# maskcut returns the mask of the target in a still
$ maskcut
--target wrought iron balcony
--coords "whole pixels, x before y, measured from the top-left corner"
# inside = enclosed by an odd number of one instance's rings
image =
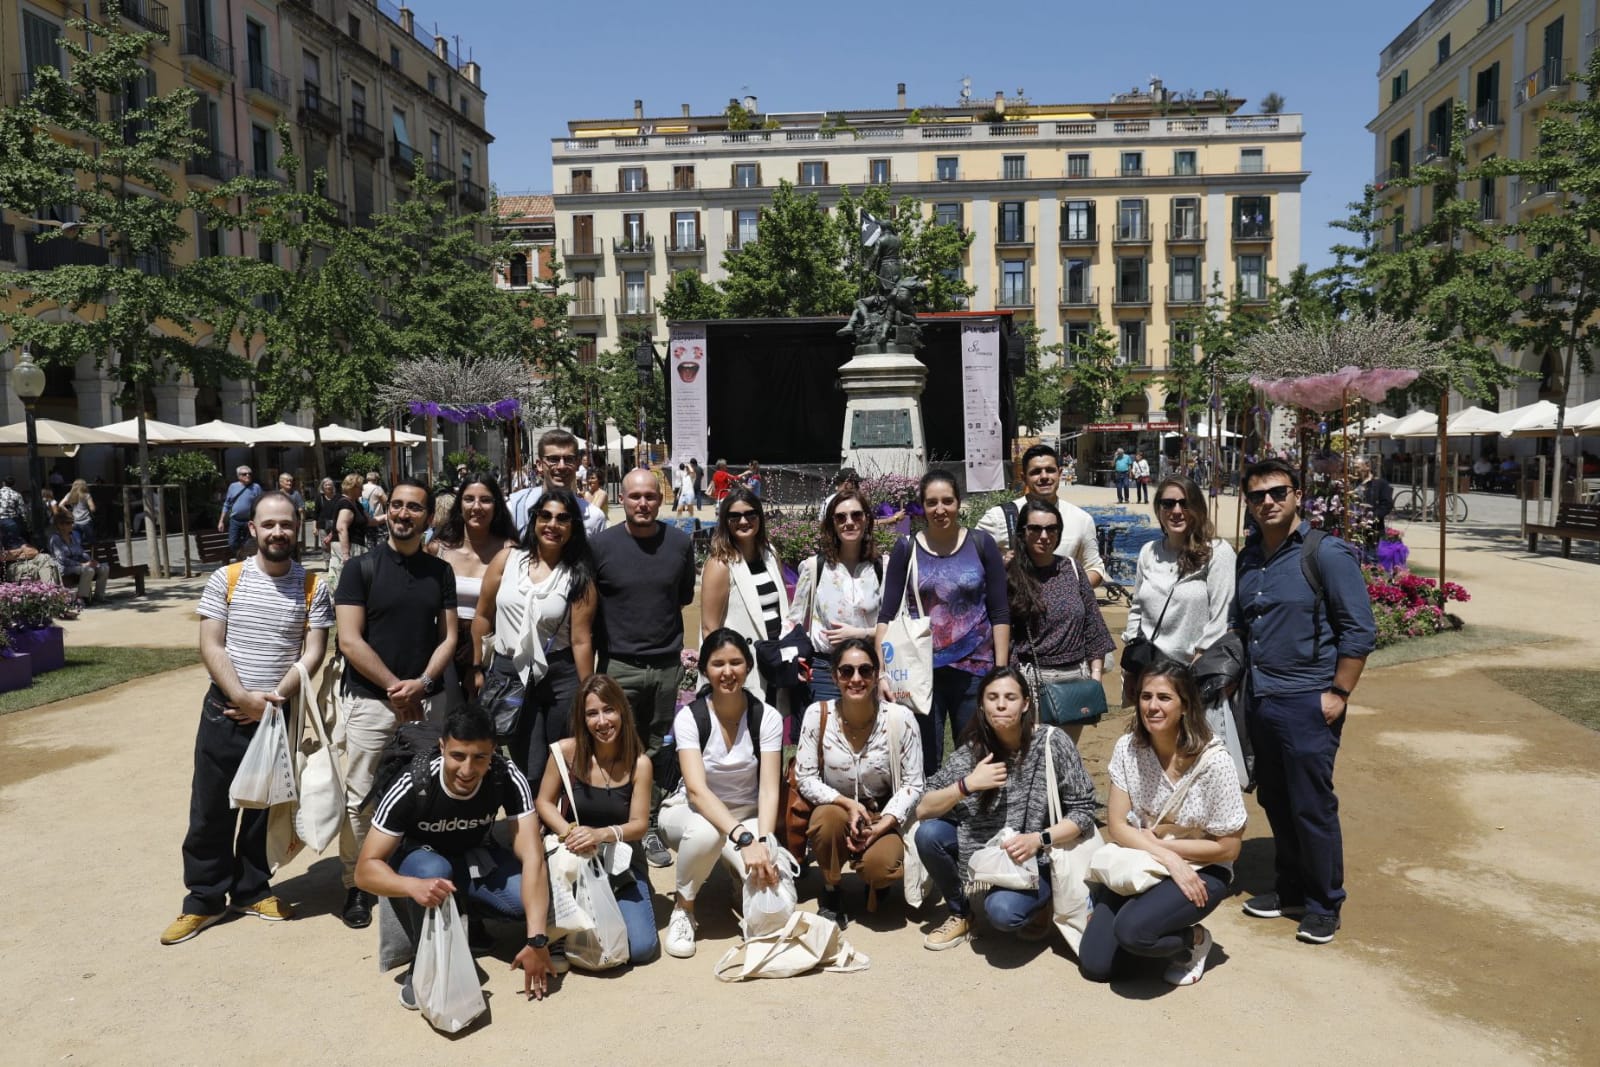
[[[458,195],[463,207],[472,211],[481,211],[487,206],[486,191],[483,186],[468,179],[461,179],[458,184]]]
[[[1151,244],[1151,234],[1149,225],[1147,221],[1125,223],[1119,222],[1115,228],[1113,240],[1115,244]]]
[[[1471,138],[1500,127],[1501,123],[1498,100],[1488,100],[1479,106],[1467,119],[1467,136]]]
[[[164,35],[169,35],[169,12],[166,6],[153,0],[102,0],[101,11],[106,17],[119,16],[150,31]]]
[[[315,85],[306,85],[298,93],[298,118],[301,123],[317,128],[330,135],[335,135],[340,131],[341,119],[338,99]],[[383,141],[382,134],[374,128],[370,128],[373,132],[380,153]],[[357,146],[353,131],[351,140],[353,148]]]
[[[234,69],[234,51],[231,45],[207,32],[201,27],[186,24],[180,27],[180,54],[197,58],[216,70],[231,76]]]
[[[1545,94],[1564,88],[1567,83],[1564,76],[1564,71],[1568,65],[1566,61],[1558,57],[1552,57],[1523,79],[1517,88],[1515,96],[1516,106],[1520,107],[1542,98]]]
[[[236,158],[224,155],[213,149],[203,151],[186,161],[185,172],[190,177],[208,178],[217,181],[223,181],[238,177],[242,169],[241,162]]]
[[[426,165],[426,173],[428,178],[434,181],[453,184],[455,179],[455,172],[436,160],[431,160]],[[449,190],[446,195],[450,195],[453,190]]]
[[[1166,240],[1168,244],[1203,244],[1206,239],[1206,226],[1202,223],[1181,224],[1177,223],[1169,223],[1166,228]]]
[[[996,309],[1028,309],[1034,307],[1034,295],[1032,286],[1003,286],[997,291],[995,305]]]
[[[389,160],[398,177],[409,178],[414,174],[416,163],[421,157],[420,152],[414,147],[394,139],[390,144]]]
[[[997,231],[995,243],[998,248],[1032,248],[1035,242],[1035,231],[1033,227],[1013,226],[1001,225]]]
[[[1085,285],[1069,285],[1060,289],[1059,300],[1059,306],[1063,308],[1088,308],[1099,307],[1099,288]]]
[[[705,252],[705,239],[703,234],[696,234],[691,237],[673,236],[669,241],[667,251],[669,255],[697,255]]]
[[[1100,230],[1098,226],[1075,226],[1068,224],[1062,224],[1059,243],[1065,245],[1095,246],[1099,244],[1100,236]]]
[[[282,74],[258,62],[247,63],[247,89],[260,93],[282,104],[287,104],[289,100],[289,82]]]
[[[614,255],[618,258],[637,258],[653,256],[654,248],[654,239],[652,234],[638,234],[631,237],[613,238],[611,243]]]
[[[567,260],[593,258],[599,258],[603,256],[603,244],[591,236],[568,239],[562,241],[562,257]]]
[[[1263,242],[1272,240],[1272,223],[1268,220],[1237,220],[1233,227],[1233,237],[1236,242]]]
[[[1197,280],[1188,284],[1178,285],[1168,285],[1165,292],[1165,303],[1169,305],[1197,305],[1203,303],[1204,297],[1200,286]]]
[[[647,293],[640,297],[636,296],[632,297],[614,298],[613,303],[614,313],[618,319],[653,319],[655,314],[652,302]]]
[[[604,317],[604,301],[592,298],[573,298],[568,305],[568,319],[592,319]]]
[[[48,270],[59,266],[76,265],[101,266],[107,265],[109,261],[108,251],[99,245],[83,240],[64,237],[44,239],[38,234],[30,234],[26,242],[27,250],[27,270]]]
[[[1116,286],[1114,293],[1114,303],[1118,305],[1125,305],[1134,306],[1151,304],[1149,285],[1145,284],[1120,284]]]
[[[385,139],[381,129],[358,118],[351,118],[347,125],[347,137],[350,148],[355,151],[359,151],[373,159],[379,159],[384,155]],[[307,114],[302,106],[302,116]]]

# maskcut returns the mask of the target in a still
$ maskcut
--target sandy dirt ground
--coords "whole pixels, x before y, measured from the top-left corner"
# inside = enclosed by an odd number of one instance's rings
[[[1600,842],[1600,737],[1498,686],[1484,671],[1505,665],[1593,665],[1600,567],[1590,558],[1529,557],[1497,531],[1451,537],[1451,574],[1474,592],[1465,619],[1525,633],[1500,648],[1370,670],[1359,691],[1339,762],[1350,895],[1339,940],[1324,948],[1296,943],[1292,922],[1246,919],[1231,899],[1209,921],[1219,945],[1203,983],[1177,991],[1153,977],[1100,986],[1083,981],[1063,947],[980,936],[971,947],[937,954],[922,950],[919,933],[943,914],[908,915],[897,901],[853,922],[846,936],[873,961],[868,972],[724,986],[710,972],[737,935],[726,882],[719,876],[703,898],[700,954],[597,977],[572,973],[544,1003],[524,1003],[507,947],[480,958],[491,1006],[485,1021],[452,1040],[397,1006],[395,976],[376,971],[376,931],[349,931],[340,923],[337,857],[302,857],[278,874],[276,890],[299,907],[299,920],[279,925],[238,918],[171,949],[156,940],[181,903],[180,856],[202,669],[186,669],[0,719],[0,832],[12,851],[12,911],[0,933],[0,1021],[5,1063],[281,1063],[308,1057],[327,1064],[439,1062],[453,1044],[472,1057],[536,1056],[553,1043],[592,1062],[727,1063],[791,1056],[773,1043],[803,1042],[811,1059],[943,1064],[1029,1053],[1067,1062],[1189,1058],[1240,1063],[1600,1063],[1600,894],[1594,886]],[[69,625],[69,642],[192,645],[199,581],[155,584],[147,601],[124,598]],[[1237,887],[1244,893],[1270,888],[1271,843],[1254,802]],[[1126,716],[1117,715],[1085,734],[1085,758],[1097,780]],[[653,872],[663,923],[671,871]],[[1408,538],[1420,554],[1437,544],[1419,529]],[[1100,503],[1102,491],[1076,490],[1073,498]]]

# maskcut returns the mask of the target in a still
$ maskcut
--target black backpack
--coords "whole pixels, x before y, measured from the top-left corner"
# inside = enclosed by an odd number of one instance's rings
[[[440,753],[441,727],[434,723],[423,720],[398,724],[395,733],[386,743],[380,756],[373,786],[362,803],[364,809],[374,807],[402,776],[409,771],[420,797],[426,797],[436,781],[430,771],[431,760]],[[506,757],[497,752],[493,756],[488,777],[497,797],[505,798],[510,781]]]

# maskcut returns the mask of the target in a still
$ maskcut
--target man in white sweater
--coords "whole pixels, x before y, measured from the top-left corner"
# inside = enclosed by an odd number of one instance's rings
[[[1038,496],[1055,502],[1061,513],[1063,526],[1062,536],[1055,553],[1059,557],[1071,557],[1089,574],[1091,582],[1097,588],[1105,580],[1106,572],[1099,552],[1095,522],[1086,511],[1057,497],[1060,478],[1059,454],[1051,446],[1041,443],[1028,448],[1023,455],[1023,476],[1028,495]],[[993,536],[1008,561],[1013,547],[1016,516],[1026,497],[1019,497],[1014,501],[991,508],[980,519],[977,527]]]

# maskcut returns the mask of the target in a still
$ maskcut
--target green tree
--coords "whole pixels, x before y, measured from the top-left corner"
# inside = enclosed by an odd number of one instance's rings
[[[1037,431],[1061,418],[1070,384],[1068,369],[1062,358],[1066,347],[1060,343],[1045,345],[1040,343],[1042,332],[1032,320],[1020,320],[1014,323],[1014,331],[1022,338],[1024,349],[1024,372],[1014,380],[1015,409],[1018,425]]]
[[[1116,337],[1097,320],[1087,336],[1068,350],[1066,405],[1068,409],[1084,415],[1088,421],[1101,420],[1113,413],[1125,400],[1143,394],[1143,387],[1132,375],[1130,366],[1123,360]]]
[[[863,211],[881,220],[892,221],[901,239],[902,260],[906,276],[921,280],[925,286],[918,296],[917,309],[924,312],[939,312],[963,309],[975,290],[962,279],[961,266],[974,237],[957,226],[936,224],[924,211],[922,202],[908,195],[895,199],[888,185],[866,186],[857,196],[846,186],[829,217],[834,226],[839,258],[851,288],[852,302],[840,310],[849,314],[855,297],[872,281],[867,256],[861,242],[861,215]]]
[[[201,381],[243,374],[248,367],[227,346],[246,313],[240,260],[212,256],[178,266],[176,250],[194,240],[188,220],[199,218],[214,228],[237,229],[243,224],[225,205],[262,187],[255,179],[239,178],[177,196],[174,171],[192,159],[213,151],[190,119],[198,95],[186,86],[156,96],[150,73],[141,63],[159,34],[126,32],[117,18],[104,25],[72,18],[60,45],[71,59],[67,76],[48,66],[33,70],[33,88],[17,103],[0,110],[0,202],[21,215],[70,220],[70,225],[46,227],[33,238],[36,249],[62,249],[65,266],[6,274],[6,287],[17,295],[16,311],[0,311],[0,320],[16,342],[33,342],[45,362],[70,365],[87,355],[114,374],[138,416],[141,489],[148,515],[158,513],[147,475],[151,468],[144,418],[153,386],[182,374]],[[40,315],[53,307],[72,313],[73,321],[48,321]],[[153,557],[160,567],[153,523],[146,525]]]
[[[775,189],[771,204],[760,209],[758,220],[758,239],[725,254],[723,266],[726,276],[720,287],[725,296],[727,316],[737,318],[777,318],[846,314],[851,307],[857,293],[840,267],[835,229],[822,209],[816,193],[801,195],[785,180]]]
[[[720,291],[702,278],[698,271],[683,268],[673,274],[664,293],[658,302],[658,312],[669,322],[725,318],[726,303]]]

